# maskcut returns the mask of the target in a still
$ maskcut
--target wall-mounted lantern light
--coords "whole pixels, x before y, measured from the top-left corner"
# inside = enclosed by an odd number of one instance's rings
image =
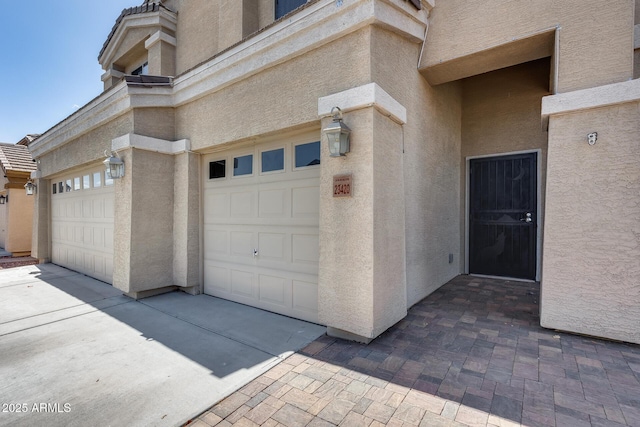
[[[24,186],[27,195],[34,195],[36,191],[37,187],[36,186],[30,178]]]
[[[7,196],[1,195],[0,196],[0,205],[7,203],[8,203],[8,194]]]
[[[350,136],[351,130],[342,121],[342,110],[338,107],[333,107],[331,111],[333,115],[333,121],[325,128],[322,131],[327,138],[331,157],[338,157],[343,156],[350,151]]]
[[[105,150],[106,160],[102,163],[105,165],[107,177],[114,179],[122,178],[124,175],[124,164],[123,160],[116,156],[118,155],[114,153],[108,154]]]

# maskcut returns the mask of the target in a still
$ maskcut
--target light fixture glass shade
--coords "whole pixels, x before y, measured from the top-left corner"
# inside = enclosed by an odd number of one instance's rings
[[[26,195],[34,195],[36,190],[36,185],[29,179],[25,185],[24,186],[26,193]]]
[[[119,158],[112,155],[103,162],[104,166],[105,164],[107,177],[112,179],[116,179],[120,178],[124,176],[124,162]]]
[[[5,204],[5,203],[8,198],[9,197],[3,196],[5,195],[0,195],[0,205]]]
[[[333,119],[335,120],[322,130],[327,138],[331,157],[338,157],[343,156],[350,151],[350,136],[351,130],[343,123],[341,119]]]

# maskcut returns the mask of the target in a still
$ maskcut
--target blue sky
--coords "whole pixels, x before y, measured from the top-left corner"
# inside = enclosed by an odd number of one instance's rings
[[[68,0],[34,0],[28,1],[0,0],[0,112],[0,142],[16,143],[27,134],[43,133],[102,92],[101,69],[96,57],[121,11],[125,8],[142,4],[142,0],[108,0],[104,1]]]

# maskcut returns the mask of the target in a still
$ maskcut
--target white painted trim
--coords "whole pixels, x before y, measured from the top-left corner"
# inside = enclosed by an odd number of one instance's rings
[[[162,31],[163,30],[159,30],[149,37],[145,42],[145,48],[148,50],[154,45],[159,42],[165,42],[173,46],[177,46],[177,39]]]
[[[112,140],[111,149],[116,152],[122,150],[132,148],[172,155],[178,154],[190,151],[190,140],[186,139],[174,141],[169,141],[131,133],[119,137]]]
[[[124,73],[113,69],[109,69],[104,73],[102,74],[101,79],[103,82],[109,79],[110,78],[120,78],[124,77]]]
[[[584,110],[633,102],[640,102],[640,79],[636,79],[618,83],[559,94],[546,96],[542,98],[542,115],[543,121],[548,120],[549,116],[561,114],[566,114]]]
[[[534,149],[530,150],[524,150],[475,156],[467,156],[465,159],[465,207],[464,211],[465,217],[465,261],[464,270],[465,274],[469,274],[469,230],[470,184],[470,160],[484,158],[509,156],[511,155],[535,153],[537,157],[537,205],[536,207],[537,211],[536,220],[538,225],[536,231],[536,281],[541,281],[542,241],[542,231],[544,227],[544,215],[542,211],[542,182],[541,175],[542,171],[541,158],[542,149]],[[510,279],[504,277],[501,279]]]
[[[371,107],[378,109],[381,113],[389,117],[393,120],[401,124],[405,124],[407,120],[407,113],[406,108],[393,98],[376,83],[370,83],[365,85],[353,88],[334,94],[319,98],[318,101],[318,115],[321,117],[331,116],[331,111],[333,107],[339,107],[343,112],[347,112],[361,109]]]

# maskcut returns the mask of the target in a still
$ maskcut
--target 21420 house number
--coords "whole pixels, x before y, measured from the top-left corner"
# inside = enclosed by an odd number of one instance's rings
[[[350,197],[352,190],[352,175],[337,175],[333,177],[333,197]]]

